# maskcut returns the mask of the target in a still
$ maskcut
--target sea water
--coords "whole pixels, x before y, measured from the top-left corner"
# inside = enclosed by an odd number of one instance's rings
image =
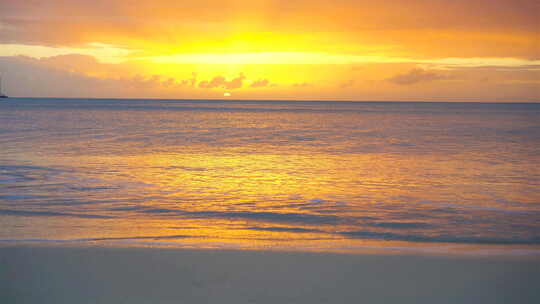
[[[109,246],[171,246],[175,247],[354,252],[370,250],[387,251],[540,253],[540,104],[259,101],[67,99],[20,99],[5,99],[0,105],[0,244],[27,243],[52,243]]]

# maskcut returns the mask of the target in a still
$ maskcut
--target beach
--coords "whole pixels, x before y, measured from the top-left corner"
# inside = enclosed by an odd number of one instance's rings
[[[134,1],[0,0],[0,304],[320,304],[491,304],[540,304],[540,0],[370,1],[276,0]]]
[[[0,248],[0,292],[4,303],[194,303],[446,303],[539,303],[538,284],[540,280],[540,259],[536,257],[477,257],[390,255],[360,255],[317,253],[293,253],[281,252],[144,248],[63,247],[16,246]]]

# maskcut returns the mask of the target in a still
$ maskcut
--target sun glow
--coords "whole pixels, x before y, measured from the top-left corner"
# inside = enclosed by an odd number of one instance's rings
[[[336,54],[312,52],[259,52],[257,53],[225,53],[221,54],[215,53],[205,54],[181,54],[161,56],[156,56],[141,58],[156,63],[185,64],[233,64],[237,65],[256,64],[292,64],[296,65],[301,64],[343,64],[366,63],[391,63],[412,61],[410,59],[379,56],[362,56],[343,54]]]
[[[223,97],[223,91],[234,92],[234,98],[384,100],[477,100],[538,101],[540,64],[538,41],[537,5],[531,0],[525,0],[520,5],[504,0],[495,0],[497,5],[478,4],[472,7],[464,0],[455,0],[451,6],[443,1],[427,1],[413,0],[401,3],[385,0],[374,3],[366,0],[341,1],[329,7],[327,1],[311,0],[286,1],[208,0],[200,2],[164,0],[157,7],[153,1],[139,0],[136,5],[117,0],[96,3],[83,1],[51,1],[44,5],[26,1],[8,1],[10,9],[0,10],[0,71],[7,75],[3,79],[14,95],[61,96],[196,98],[210,98]],[[4,72],[28,69],[32,71],[19,74]],[[90,82],[96,87],[86,92]],[[31,82],[24,75],[34,75]],[[26,83],[19,87],[13,83]],[[58,92],[50,91],[58,86]]]

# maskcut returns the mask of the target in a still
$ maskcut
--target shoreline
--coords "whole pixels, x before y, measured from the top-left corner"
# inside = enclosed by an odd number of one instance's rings
[[[423,256],[392,254],[388,255],[293,252],[128,247],[118,248],[90,246],[5,246],[0,248],[0,292],[7,303],[237,303],[486,303],[536,303],[540,301],[537,285],[540,280],[540,258],[530,256]]]
[[[0,251],[5,250],[25,249],[32,250],[36,249],[98,250],[112,251],[119,250],[134,251],[143,250],[173,251],[231,253],[274,254],[291,255],[336,256],[349,256],[406,257],[460,260],[490,259],[497,260],[519,260],[540,261],[540,253],[537,248],[532,249],[528,248],[501,248],[493,249],[479,248],[475,251],[468,248],[457,247],[449,250],[443,246],[439,251],[431,247],[421,249],[413,247],[371,247],[355,248],[355,251],[349,250],[336,250],[297,248],[288,248],[282,247],[274,248],[222,246],[218,245],[203,247],[194,244],[188,245],[181,245],[177,243],[157,242],[139,242],[135,241],[125,242],[74,241],[28,242],[0,242]],[[487,245],[479,245],[485,247]]]
[[[324,246],[287,246],[277,243],[252,245],[230,242],[224,242],[217,239],[202,241],[197,238],[186,237],[183,241],[167,241],[175,236],[163,236],[159,237],[145,236],[136,237],[104,237],[72,239],[42,239],[38,238],[16,239],[0,239],[0,248],[19,247],[46,247],[69,248],[136,248],[160,249],[173,250],[201,250],[262,252],[320,254],[368,255],[415,256],[459,258],[458,257],[472,258],[476,257],[481,258],[487,257],[502,258],[535,258],[540,259],[540,245],[520,245],[449,243],[422,243],[378,240],[362,244],[350,244],[346,246],[335,246],[339,244],[328,244]]]

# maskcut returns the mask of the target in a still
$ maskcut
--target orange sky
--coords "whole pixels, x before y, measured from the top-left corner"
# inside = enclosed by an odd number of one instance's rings
[[[225,93],[231,93],[231,98],[292,99],[492,101],[540,101],[540,3],[535,0],[421,0],[399,1],[336,0],[332,1],[312,0],[219,0],[180,1],[116,0],[2,0],[0,4],[0,67],[7,93],[16,96],[115,97],[190,98],[222,98]]]

